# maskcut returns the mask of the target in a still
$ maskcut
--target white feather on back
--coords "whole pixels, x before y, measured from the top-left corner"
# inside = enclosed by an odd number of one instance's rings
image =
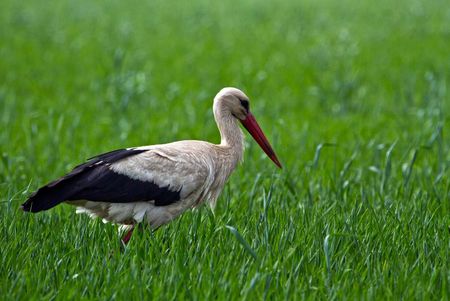
[[[171,190],[176,191],[180,191],[181,198],[184,199],[196,190],[201,190],[208,181],[208,177],[212,176],[210,172],[210,166],[212,163],[209,157],[201,154],[198,150],[202,148],[204,150],[208,143],[197,141],[182,141],[168,144],[145,147],[148,151],[125,159],[112,164],[110,168],[115,172],[125,175],[133,179],[150,182],[162,187],[167,187]]]

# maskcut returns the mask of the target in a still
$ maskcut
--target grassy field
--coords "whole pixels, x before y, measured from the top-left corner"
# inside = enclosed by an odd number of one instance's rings
[[[222,3],[206,1],[20,1],[2,0],[0,14],[0,295],[3,300],[131,299],[192,300],[399,299],[450,299],[450,144],[447,137],[450,129],[450,8],[447,1],[361,1],[293,0],[279,1],[233,0]],[[154,233],[136,233],[125,253],[121,253],[116,226],[75,214],[73,207],[61,206],[42,214],[25,214],[18,209],[29,193],[95,154],[123,147],[167,142],[184,139],[220,140],[211,112],[212,98],[223,86],[237,86],[251,97],[253,110],[285,167],[280,172],[249,137],[244,163],[230,179],[213,214],[207,206],[191,212]]]

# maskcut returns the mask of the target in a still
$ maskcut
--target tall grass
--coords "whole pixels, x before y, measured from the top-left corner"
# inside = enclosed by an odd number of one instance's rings
[[[13,300],[52,299],[277,299],[449,299],[449,160],[449,58],[450,12],[446,1],[261,1],[252,0],[217,3],[201,0],[180,3],[172,1],[34,1],[2,1],[0,17],[0,298]],[[24,214],[18,209],[29,193],[92,155],[117,148],[187,139],[220,140],[211,112],[212,97],[223,86],[238,86],[251,97],[253,110],[286,168],[279,172],[249,137],[244,163],[229,180],[214,213],[206,207],[192,211],[154,233],[137,231],[125,253],[121,253],[115,226],[74,214],[73,208],[63,205],[42,214]]]

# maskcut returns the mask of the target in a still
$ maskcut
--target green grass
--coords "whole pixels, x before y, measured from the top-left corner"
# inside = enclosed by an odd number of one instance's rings
[[[450,7],[446,1],[347,1],[258,1],[254,0],[217,2],[203,1],[17,1],[3,0],[0,13],[0,295],[2,300],[131,299],[287,300],[300,299],[450,299],[450,179],[449,111],[450,107]],[[73,208],[64,205],[39,215],[25,214],[18,209],[29,193],[92,155],[122,147],[160,143],[184,139],[201,139],[218,142],[219,137],[211,112],[212,97],[223,86],[238,86],[251,97],[253,111],[272,143],[285,168],[280,172],[249,138],[244,163],[230,179],[213,214],[207,206],[187,214],[154,233],[136,233],[125,253],[120,253],[116,226],[75,214]]]

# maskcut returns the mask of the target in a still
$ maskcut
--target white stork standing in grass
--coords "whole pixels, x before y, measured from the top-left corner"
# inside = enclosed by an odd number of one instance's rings
[[[38,189],[22,206],[23,211],[37,212],[49,209],[63,202],[77,206],[77,212],[84,212],[94,217],[99,217],[107,221],[127,226],[129,230],[121,240],[127,245],[136,224],[143,222],[155,229],[179,216],[186,210],[197,206],[207,200],[214,205],[226,181],[237,165],[243,159],[244,139],[238,121],[244,126],[274,163],[281,169],[281,165],[269,143],[249,109],[249,98],[237,88],[224,88],[215,97],[213,106],[214,116],[221,135],[221,143],[217,145],[202,141],[181,141],[165,144],[121,149],[99,155],[76,167],[68,174]]]

